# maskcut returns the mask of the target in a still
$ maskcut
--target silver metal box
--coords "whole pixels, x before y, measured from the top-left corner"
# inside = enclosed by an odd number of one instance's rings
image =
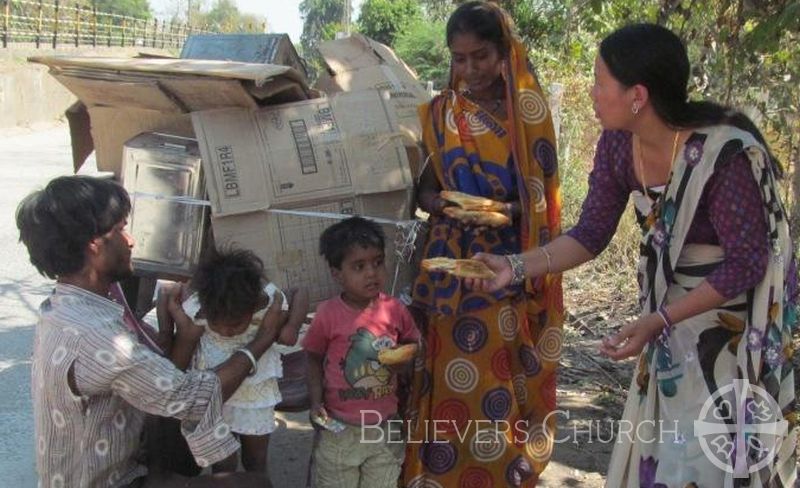
[[[140,134],[127,142],[123,149],[123,185],[130,194],[132,206],[129,222],[129,229],[136,241],[133,251],[134,269],[138,275],[177,276],[190,276],[198,262],[205,238],[208,207],[200,154],[196,140],[167,134],[153,132]]]

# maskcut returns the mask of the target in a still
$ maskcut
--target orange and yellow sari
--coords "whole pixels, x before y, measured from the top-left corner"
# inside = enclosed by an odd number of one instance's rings
[[[443,273],[421,273],[413,288],[414,304],[429,318],[423,326],[424,350],[416,362],[408,416],[410,423],[404,477],[406,487],[460,487],[534,486],[551,455],[554,424],[546,415],[555,409],[556,366],[561,352],[563,308],[560,276],[552,275],[488,294],[463,287],[461,281]],[[459,80],[452,80],[449,88],[420,109],[424,141],[441,187],[503,201],[521,201],[522,215],[510,226],[474,235],[448,217],[432,216],[423,257],[468,258],[479,252],[511,254],[542,245],[560,233],[560,196],[554,133],[548,105],[536,78],[529,67],[525,47],[508,32],[511,48],[503,71],[507,86],[507,121],[499,120],[458,92]]]

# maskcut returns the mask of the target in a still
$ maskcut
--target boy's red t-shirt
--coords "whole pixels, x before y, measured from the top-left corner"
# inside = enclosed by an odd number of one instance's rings
[[[420,335],[409,312],[399,300],[381,293],[366,309],[357,309],[345,303],[340,296],[327,300],[319,305],[311,325],[302,342],[305,350],[325,356],[323,385],[325,407],[329,415],[346,423],[358,425],[362,424],[362,410],[364,411],[363,424],[374,425],[391,417],[397,413],[396,376],[389,369],[378,362],[377,355],[381,349],[393,347],[401,343],[418,342]]]

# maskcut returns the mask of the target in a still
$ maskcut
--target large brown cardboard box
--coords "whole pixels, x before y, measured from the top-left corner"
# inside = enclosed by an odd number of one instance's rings
[[[342,218],[357,214],[384,220],[387,237],[388,292],[397,294],[409,285],[410,270],[395,259],[393,242],[396,234],[393,222],[409,220],[411,211],[412,177],[399,127],[387,94],[373,90],[337,94],[332,97],[269,107],[258,110],[232,109],[194,112],[192,118],[202,157],[212,209],[212,227],[216,245],[233,245],[254,250],[264,262],[268,277],[282,287],[307,287],[314,304],[333,296],[337,290],[324,259],[318,254],[319,237],[324,229]]]
[[[33,56],[28,61],[47,65],[50,69],[50,73],[79,99],[80,104],[70,109],[82,116],[69,118],[73,144],[75,171],[77,171],[90,152],[95,149],[98,170],[111,171],[120,178],[125,142],[143,132],[154,131],[193,138],[191,120],[188,114],[194,111],[233,107],[256,109],[261,105],[308,99],[309,92],[302,75],[286,66],[208,60],[127,58],[70,56]],[[84,140],[80,148],[76,142],[80,139]]]
[[[315,87],[330,94],[344,91],[375,90],[389,90],[391,103],[401,129],[412,142],[421,140],[421,131],[416,108],[429,99],[427,91],[421,85],[415,72],[397,56],[391,48],[360,34],[355,34],[349,37],[320,43],[319,49],[327,68],[317,81]],[[420,165],[415,154],[410,154],[413,175],[418,176],[416,168]]]

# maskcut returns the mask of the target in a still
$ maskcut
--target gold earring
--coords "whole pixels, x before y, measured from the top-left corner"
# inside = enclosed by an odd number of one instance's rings
[[[633,115],[637,115],[638,114],[640,110],[640,106],[639,102],[634,102],[631,108],[631,113],[632,111]]]

